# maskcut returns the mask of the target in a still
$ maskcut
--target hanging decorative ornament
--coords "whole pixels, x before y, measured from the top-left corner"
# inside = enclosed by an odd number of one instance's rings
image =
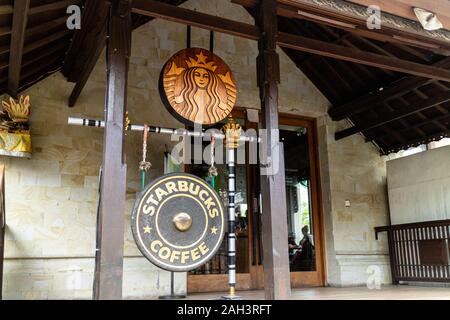
[[[2,101],[3,111],[0,110],[0,155],[29,158],[31,157],[32,149],[30,126],[30,119],[31,109],[29,96],[21,96],[19,100],[17,101],[10,97],[8,101]]]
[[[173,56],[165,65],[162,71],[160,81],[160,93],[164,104],[171,114],[180,121],[188,125],[197,124],[208,126],[219,122],[227,117],[231,112],[235,105],[237,96],[237,86],[231,71],[227,64],[220,58],[216,55],[204,49],[198,48],[189,48],[180,51]]]
[[[421,8],[414,8],[414,11],[419,21],[425,30],[431,31],[436,30],[443,28],[443,26],[441,22],[438,18],[436,14]]]
[[[140,162],[139,167],[140,170],[146,172],[151,169],[152,163],[146,160],[147,155],[148,135],[148,125],[144,125],[143,142],[143,160]]]
[[[211,165],[208,171],[208,173],[209,177],[213,179],[218,176],[218,170],[215,166],[215,145],[216,139],[213,134],[213,136],[211,138],[211,150],[210,154],[211,158]]]
[[[229,116],[228,123],[224,126],[223,126],[221,130],[222,132],[225,136],[226,147],[229,149],[237,149],[239,145],[240,138],[243,132],[242,128],[239,124],[235,123],[235,122],[232,116]]]
[[[125,135],[126,135],[128,130],[130,129],[131,121],[129,117],[129,115],[128,111],[126,111],[125,120]]]

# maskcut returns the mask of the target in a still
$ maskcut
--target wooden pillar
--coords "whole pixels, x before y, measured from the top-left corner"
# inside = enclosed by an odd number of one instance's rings
[[[5,177],[4,174],[5,170],[4,166],[0,166],[0,301],[4,297],[2,296],[3,290],[3,275],[4,253],[4,247],[5,235],[6,225],[5,204],[5,194],[4,196],[5,190],[4,181]]]
[[[105,129],[100,201],[97,236],[97,249],[94,288],[94,299],[105,300],[122,299],[123,256],[126,188],[126,168],[124,152],[125,117],[127,96],[127,82],[130,50],[131,46],[131,22],[130,3],[126,0],[112,0],[109,22],[109,37],[107,43],[107,88],[105,114],[106,125]]]
[[[30,0],[17,0],[13,2],[14,4],[13,19],[11,33],[11,42],[8,73],[8,92],[12,97],[17,98],[20,82],[20,78],[24,48],[25,37],[28,18],[28,14],[30,6]]]
[[[276,0],[260,0],[256,16],[257,24],[261,33],[261,38],[258,43],[259,49],[259,55],[257,59],[258,71],[258,81],[262,106],[263,128],[267,130],[266,143],[265,149],[268,161],[268,166],[273,166],[278,160],[278,169],[271,175],[261,175],[261,189],[263,202],[262,207],[262,230],[264,278],[264,282],[266,299],[279,300],[288,299],[291,293],[288,251],[288,242],[284,160],[283,148],[279,141],[278,98],[278,86],[280,79],[279,57],[276,51],[278,29],[277,25]]]

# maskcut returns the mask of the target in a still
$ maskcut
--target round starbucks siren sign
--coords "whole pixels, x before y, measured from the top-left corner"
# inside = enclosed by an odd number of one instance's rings
[[[160,81],[160,91],[163,102],[166,107],[172,115],[185,124],[191,125],[195,123],[208,126],[219,122],[227,117],[231,112],[235,105],[237,96],[237,88],[235,80],[230,69],[224,61],[216,55],[206,50],[198,48],[189,48],[180,51],[170,58],[162,70]]]
[[[204,180],[189,174],[177,173],[164,176],[151,183],[141,194],[136,203],[132,213],[132,232],[138,247],[145,257],[157,266],[169,271],[183,272],[193,270],[204,264],[213,257],[221,245],[225,228],[224,209],[218,194]]]

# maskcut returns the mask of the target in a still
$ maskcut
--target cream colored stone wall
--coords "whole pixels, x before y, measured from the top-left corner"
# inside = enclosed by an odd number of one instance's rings
[[[357,135],[338,141],[334,140],[334,133],[350,126],[345,121],[339,122],[333,122],[326,116],[319,120],[319,146],[321,161],[321,172],[324,209],[325,233],[327,244],[327,253],[328,281],[330,285],[339,286],[366,285],[368,280],[378,277],[380,283],[387,284],[391,282],[387,242],[386,235],[380,235],[380,240],[375,241],[374,227],[387,225],[389,221],[389,215],[386,185],[386,158],[380,156],[375,146],[365,142],[363,136]],[[346,206],[346,200],[350,201],[350,207]]]
[[[392,224],[400,224],[429,221],[450,219],[450,146],[430,150],[409,156],[387,162],[387,170],[389,197]]]
[[[0,162],[6,164],[6,199],[8,226],[6,238],[5,295],[6,299],[65,298],[91,298],[94,261],[98,174],[102,156],[103,129],[72,127],[67,125],[68,115],[103,119],[105,88],[105,61],[102,55],[75,108],[69,109],[66,103],[74,84],[68,84],[60,74],[53,75],[30,88],[24,93],[30,95],[32,103],[33,156],[31,160],[1,157]],[[369,254],[378,257],[387,251],[384,242],[374,242],[371,228],[376,225],[384,225],[386,217],[384,161],[373,147],[356,137],[335,143],[333,138],[334,124],[326,123],[320,130],[327,133],[322,137],[326,143],[321,145],[321,167],[330,174],[322,182],[331,201],[325,201],[325,227],[327,231],[327,246],[330,283],[349,284],[357,277],[360,284],[366,271],[359,261],[334,265],[329,261]],[[181,126],[162,106],[158,90],[158,80],[161,68],[169,57],[186,46],[186,26],[159,20],[140,27],[133,35],[129,82],[128,108],[132,122],[175,127]],[[133,241],[129,225],[130,211],[140,187],[138,165],[141,155],[141,134],[129,133],[125,139],[128,165],[125,246],[124,297],[152,297],[169,292],[169,274],[158,269],[142,258]],[[216,33],[214,51],[226,61],[234,72],[239,87],[238,106],[259,109],[259,94],[256,83],[256,42]],[[329,103],[312,84],[280,50],[281,63],[280,111],[312,117],[324,117]],[[242,7],[220,0],[191,0],[182,6],[252,24],[252,19]],[[152,165],[151,178],[162,175],[165,144],[170,150],[171,138],[151,135],[149,150]],[[192,28],[192,46],[209,48],[209,32],[196,28]],[[185,274],[177,275],[176,290],[183,293],[186,289]],[[354,203],[351,209],[342,208],[347,197]],[[358,272],[353,277],[350,272]]]

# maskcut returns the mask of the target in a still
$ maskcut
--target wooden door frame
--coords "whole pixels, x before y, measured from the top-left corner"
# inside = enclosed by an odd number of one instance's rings
[[[316,260],[317,272],[291,272],[291,280],[292,288],[318,286],[326,286],[326,258],[324,234],[323,213],[319,158],[318,141],[317,120],[313,118],[284,113],[279,113],[279,124],[307,128],[309,133],[308,138],[308,149],[311,171],[311,205],[314,222],[315,246],[320,249],[318,254],[316,253]],[[255,186],[250,186],[250,174],[249,169],[251,165],[247,164],[247,198],[249,206],[249,232],[248,236],[249,242],[248,252],[249,258],[249,273],[241,274],[237,274],[237,290],[245,290],[264,289],[264,273],[262,262],[259,258],[259,247],[260,237],[254,239],[250,228],[257,227],[250,219],[254,209],[253,200],[249,198],[249,190]],[[228,288],[228,274],[214,275],[187,275],[187,293],[206,292],[213,292],[226,291]],[[246,108],[237,107],[233,111],[233,118],[245,120],[245,129],[257,128],[257,124],[249,122],[246,113]],[[254,244],[257,249],[256,264],[252,265],[252,247]],[[256,241],[255,245],[252,241]]]
[[[317,119],[313,118],[285,113],[279,113],[279,124],[284,125],[300,127],[304,127],[308,129],[308,151],[310,164],[311,186],[311,207],[313,215],[314,227],[314,242],[316,250],[316,272],[291,272],[291,282],[292,288],[311,286],[326,286],[326,269],[326,256],[324,230],[323,203],[321,184],[320,167]]]
[[[228,274],[195,275],[187,274],[187,293],[212,292],[228,291]],[[252,252],[253,238],[251,232],[252,222],[249,217],[248,242],[249,244],[247,253],[249,264],[249,273],[237,273],[236,290],[251,290],[259,288],[258,265],[252,267]],[[246,108],[235,107],[232,112],[233,119],[240,119],[245,121],[245,129],[252,124],[248,120],[246,113]],[[250,217],[253,213],[254,208],[249,197],[249,170],[250,166],[247,160],[246,167],[246,180],[248,208],[248,216]],[[189,165],[185,166],[185,170],[189,170]],[[246,158],[248,154],[246,147]]]

